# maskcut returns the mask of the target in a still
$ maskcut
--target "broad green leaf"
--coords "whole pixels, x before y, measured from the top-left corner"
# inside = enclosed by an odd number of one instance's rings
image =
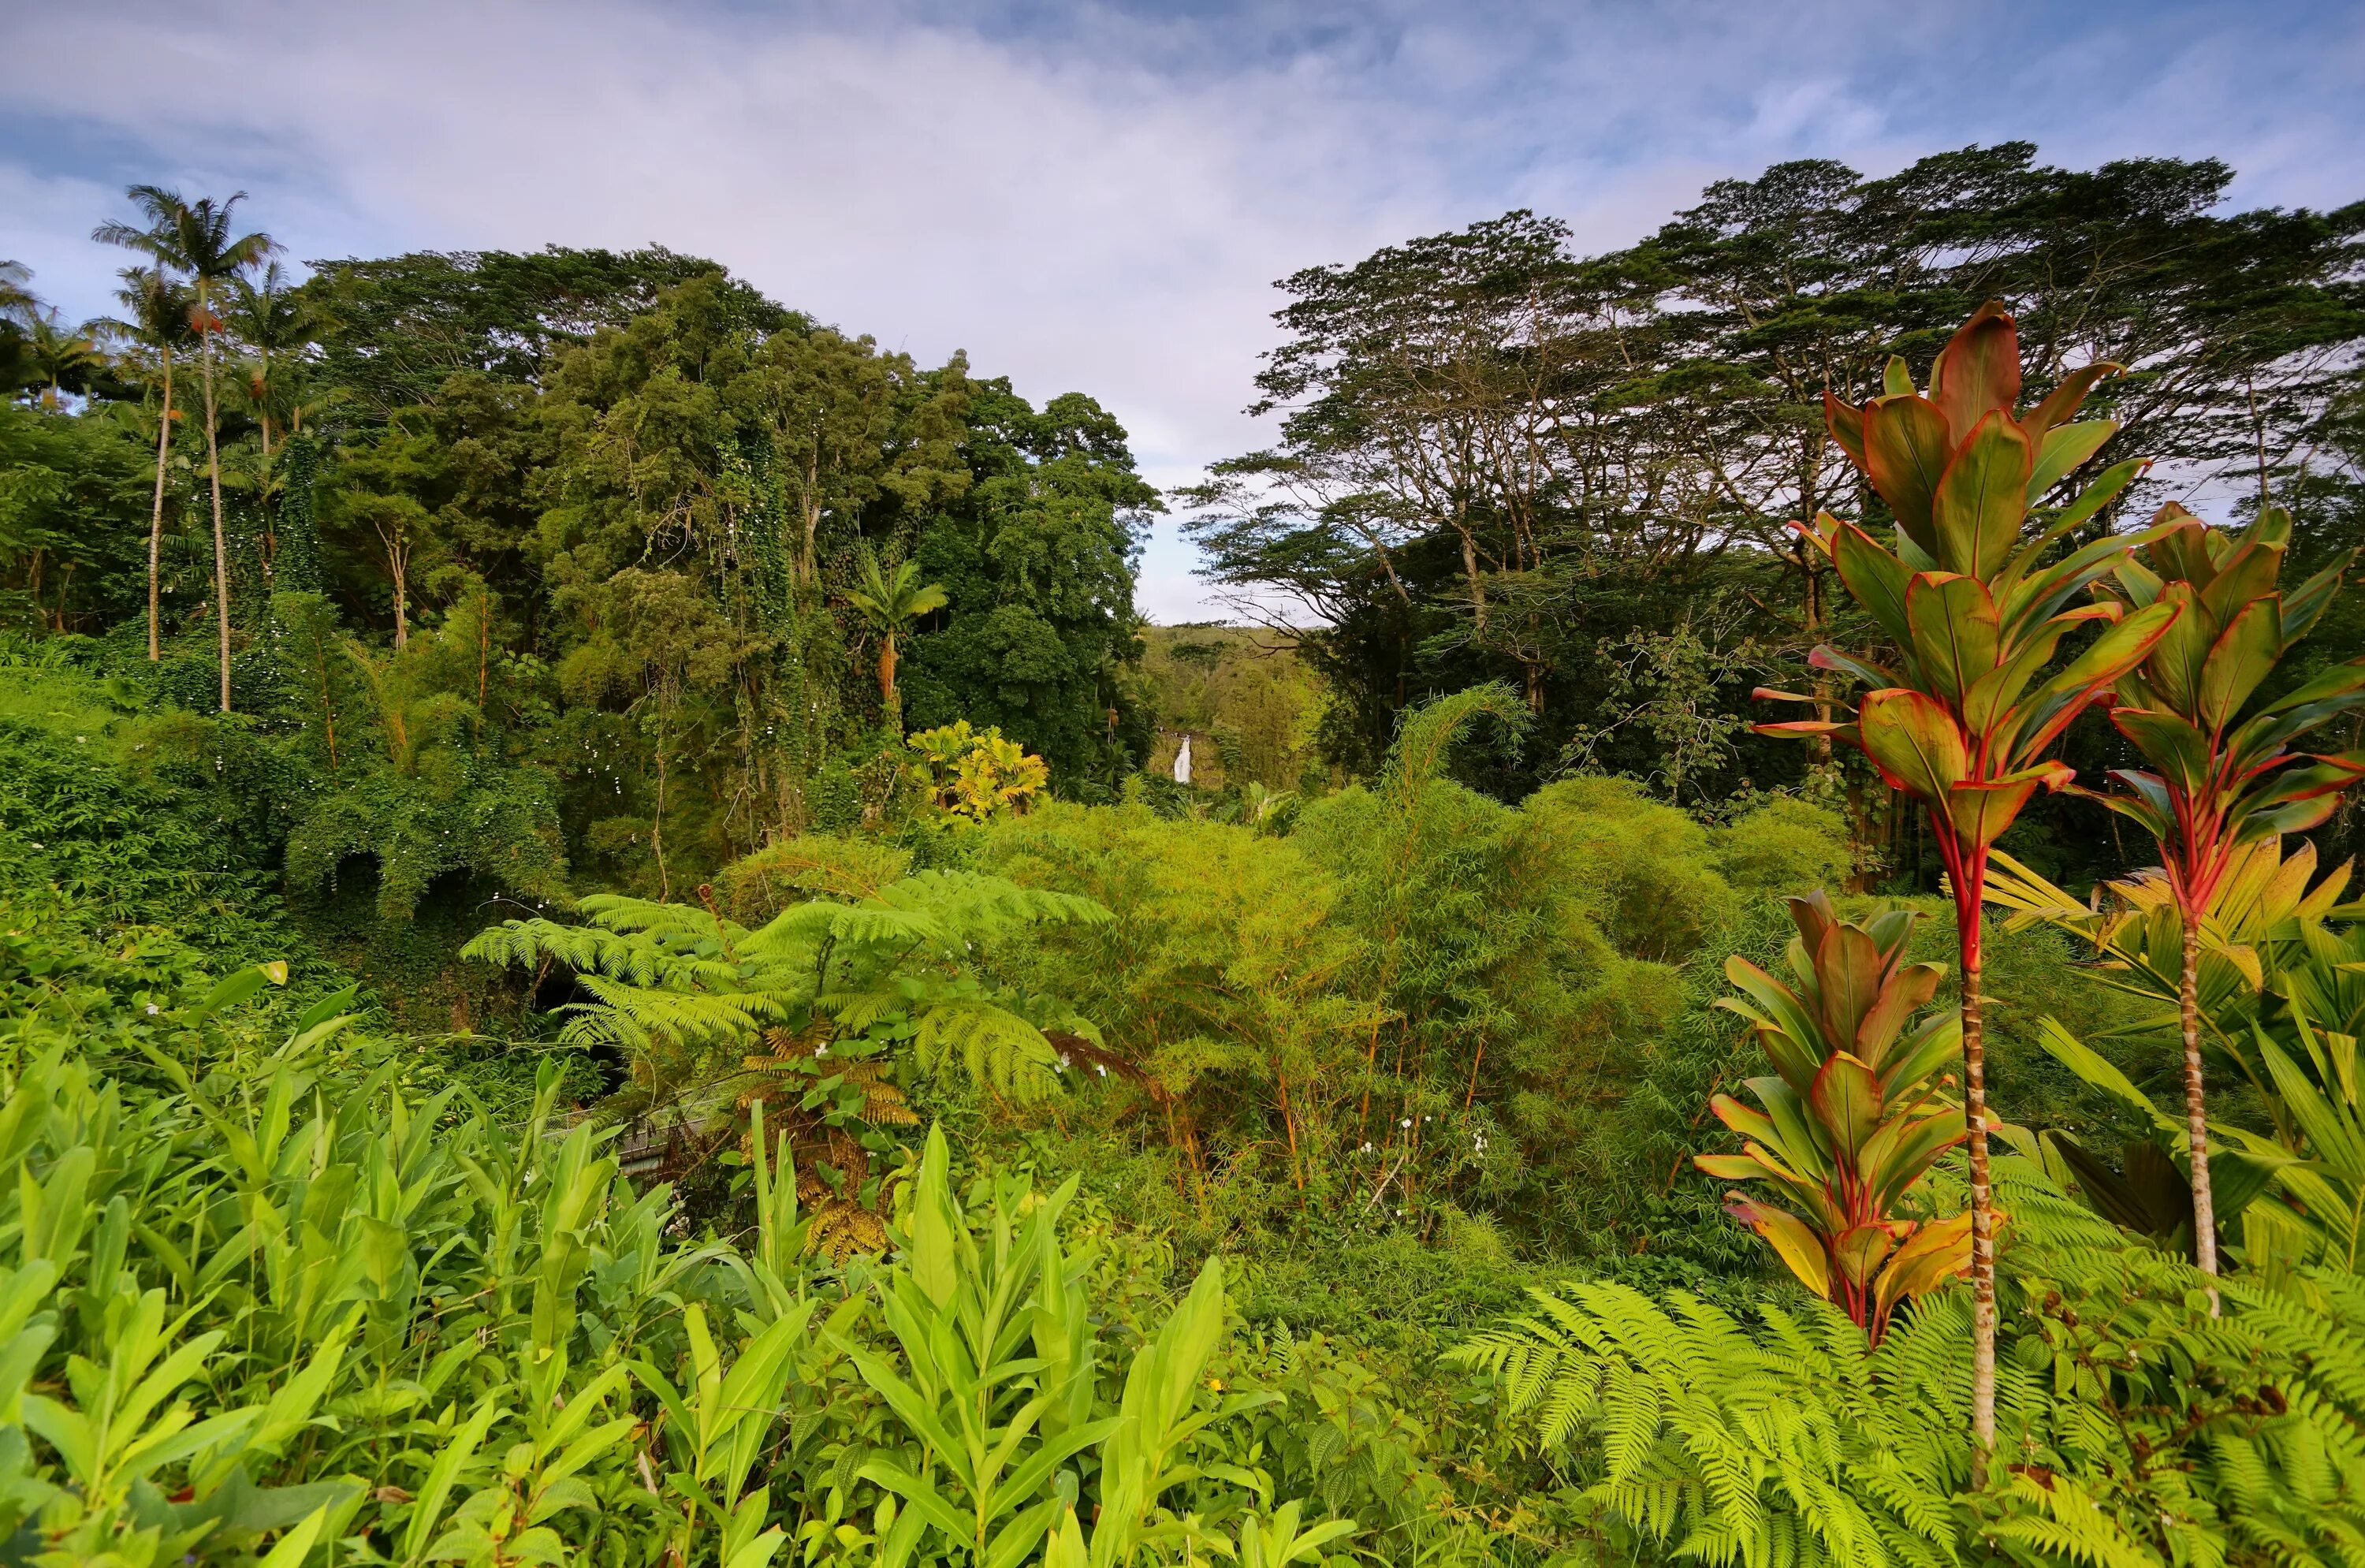
[[[2033,506],[2052,487],[2098,452],[2117,432],[2117,424],[2107,420],[2093,420],[2064,425],[2046,431],[2037,445],[2036,455],[2024,496],[2028,505]]]
[[[1968,846],[1985,849],[2008,829],[2039,785],[2057,782],[2060,776],[2046,770],[2031,770],[1999,780],[1959,783],[1949,788],[1945,801],[1945,817],[1960,842]]]
[[[1910,646],[1911,634],[1904,609],[1910,575],[1903,564],[1853,523],[1842,523],[1832,538],[1833,564],[1848,591],[1897,644]]]
[[[2157,710],[2121,708],[2111,712],[2112,723],[2130,741],[2163,778],[2169,790],[2191,798],[2209,790],[2212,778],[2212,749],[2206,736],[2179,714]]]
[[[2034,458],[2026,436],[2006,413],[1995,412],[1983,419],[1951,458],[1933,496],[1933,526],[1937,558],[1945,568],[1985,580],[2002,572],[2016,545],[2027,508],[2027,488]]]
[[[1840,399],[1828,389],[1821,394],[1827,427],[1832,436],[1858,470],[1863,470],[1866,465],[1863,432],[1864,418],[1860,409]]]
[[[2068,375],[2022,421],[2033,441],[2072,420],[2093,386],[2104,376],[2119,373],[2124,367],[2110,362],[2098,361]]]
[[[1835,1153],[1851,1163],[1880,1122],[1882,1102],[1877,1080],[1870,1068],[1849,1053],[1841,1052],[1828,1058],[1817,1078],[1810,1097]]]
[[[1853,1041],[1865,1017],[1880,995],[1886,966],[1869,934],[1859,926],[1835,923],[1826,931],[1814,960],[1825,1038],[1833,1041]]]
[[[2252,600],[2226,625],[2205,659],[2196,692],[2196,714],[2202,725],[2213,731],[2223,730],[2276,664],[2283,645],[2279,602],[2270,597]]]
[[[1943,700],[1958,707],[1974,684],[1998,666],[1999,627],[1996,609],[1984,585],[1973,577],[1948,573],[1926,573],[1914,576],[1907,584],[1905,606],[1912,653],[1929,684]]]

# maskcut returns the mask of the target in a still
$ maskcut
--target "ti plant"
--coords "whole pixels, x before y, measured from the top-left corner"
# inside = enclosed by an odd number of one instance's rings
[[[2365,773],[2365,755],[2302,758],[2292,744],[2339,715],[2365,705],[2365,662],[2337,665],[2271,701],[2251,701],[2283,655],[2311,629],[2339,587],[2337,564],[2286,593],[2277,584],[2292,526],[2288,512],[2270,506],[2238,537],[2214,530],[2172,504],[2158,514],[2146,563],[2129,556],[2115,566],[2118,591],[2135,614],[2174,606],[2176,621],[2139,666],[2119,678],[2111,718],[2148,766],[2111,772],[2120,789],[2092,793],[2100,801],[2139,824],[2156,842],[2181,930],[2178,999],[2196,1260],[2204,1272],[2218,1273],[2198,996],[2202,930],[2218,887],[2245,846],[2317,825],[2334,811],[2341,790]]]
[[[1829,556],[1844,584],[1900,655],[1897,670],[1821,645],[1810,657],[1816,667],[1850,676],[1867,686],[1850,718],[1760,725],[1761,733],[1844,740],[1868,754],[1889,785],[1922,801],[1950,879],[1957,925],[1971,1203],[1974,1312],[1973,1433],[1983,1452],[1994,1435],[1995,1254],[1981,1005],[1981,903],[1989,850],[2038,788],[2061,789],[2071,770],[2046,755],[2070,723],[2148,653],[2178,612],[2171,602],[2127,612],[2116,602],[2070,602],[2160,530],[2097,540],[2046,564],[2055,544],[2094,518],[2141,472],[2139,461],[2111,467],[2025,538],[2031,508],[2098,451],[2116,429],[2108,421],[2068,422],[2107,364],[2077,371],[2031,410],[2014,412],[2022,383],[2015,326],[1993,301],[1977,312],[1936,356],[1927,398],[1916,391],[1902,359],[1889,361],[1883,395],[1857,409],[1825,395],[1828,429],[1896,519],[1894,552],[1859,526],[1825,514],[1799,532]],[[2058,671],[2050,667],[2064,638],[2097,622],[2102,633]],[[1822,699],[1761,690],[1761,696],[1819,703]]]
[[[1904,1213],[1907,1197],[1938,1159],[1966,1137],[1958,1105],[1939,1097],[1960,1054],[1960,1021],[1945,1010],[1913,1021],[1941,983],[1939,966],[1903,961],[1916,917],[1911,911],[1888,911],[1866,924],[1840,921],[1821,891],[1788,901],[1799,933],[1787,950],[1796,989],[1738,956],[1728,960],[1727,975],[1746,998],[1727,998],[1719,1004],[1748,1020],[1777,1073],[1747,1081],[1762,1113],[1721,1093],[1710,1103],[1721,1122],[1745,1139],[1743,1153],[1697,1155],[1698,1168],[1719,1179],[1765,1182],[1796,1208],[1771,1205],[1733,1191],[1729,1210],[1766,1239],[1802,1284],[1844,1310],[1877,1347],[1897,1305],[1965,1272],[1969,1262],[1969,1215],[1923,1221]]]

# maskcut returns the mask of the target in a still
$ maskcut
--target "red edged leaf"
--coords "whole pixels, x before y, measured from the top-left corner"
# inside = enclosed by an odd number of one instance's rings
[[[2053,429],[2072,420],[2093,386],[2105,375],[2118,373],[2124,367],[2109,362],[2096,362],[2067,375],[2021,422],[2033,440],[2039,440]]]
[[[1951,442],[1960,444],[1989,414],[2000,412],[2008,418],[2019,397],[2022,379],[2015,324],[2000,302],[1991,300],[1981,307],[1940,352],[1932,370],[1931,398],[1946,419]]]
[[[1900,968],[1886,981],[1872,1006],[1865,1013],[1851,1041],[1854,1053],[1884,1074],[1885,1090],[1892,1092],[1902,1087],[1886,1080],[1887,1055],[1913,1013],[1933,1000],[1944,973],[1935,964],[1917,963]]]
[[[2180,607],[2164,600],[2134,611],[2108,629],[2023,705],[2027,711],[2027,727],[2014,737],[2011,750],[2015,760],[2039,756],[2081,712],[2124,675],[2141,664],[2177,619]]]
[[[2203,663],[2195,696],[2197,715],[2202,724],[2213,731],[2223,730],[2276,664],[2283,646],[2279,603],[2270,597],[2251,600],[2220,633]]]
[[[1932,513],[1938,487],[1953,451],[1945,417],[1935,405],[1914,395],[1879,398],[1866,408],[1864,421],[1866,475],[1912,543],[1933,556],[1937,554]]]
[[[2205,524],[2180,503],[2170,502],[2162,506],[2153,518],[2151,526],[2163,532],[2146,549],[2154,566],[2164,578],[2191,583],[2197,588],[2204,586],[2215,576],[2215,564],[2207,547],[2209,531]]]
[[[1968,1274],[1972,1249],[1971,1215],[1967,1210],[1947,1219],[1924,1223],[1889,1261],[1875,1284],[1876,1310],[1885,1314],[1900,1303],[1917,1298],[1939,1287],[1948,1279]]]
[[[1849,1163],[1880,1125],[1882,1103],[1877,1079],[1869,1067],[1848,1052],[1838,1052],[1828,1058],[1817,1074],[1808,1096],[1835,1155]]]
[[[2042,781],[2034,778],[1956,784],[1946,794],[1945,815],[1958,840],[1968,847],[1982,848],[1993,843],[2011,824]]]
[[[1835,922],[1828,926],[1812,950],[1821,1020],[1828,1038],[1836,1042],[1853,1041],[1865,1016],[1879,997],[1885,969],[1882,957],[1870,934],[1859,925]]]
[[[2154,709],[2116,708],[2109,714],[2115,728],[2133,743],[2170,790],[2191,799],[2208,790],[2212,772],[2212,752],[2207,737],[2191,722],[2175,712]]]
[[[1891,640],[1902,645],[1910,644],[1911,634],[1905,613],[1905,597],[1911,575],[1903,563],[1863,531],[1852,524],[1843,524],[1834,533],[1832,543],[1833,560],[1844,585]]]
[[[1793,1214],[1736,1195],[1727,1204],[1728,1212],[1765,1238],[1800,1282],[1816,1294],[1828,1299],[1832,1294],[1829,1268],[1823,1247],[1807,1225]]]
[[[1947,789],[1967,776],[1968,761],[1963,737],[1952,715],[1935,698],[1912,689],[1895,688],[1871,692],[1861,700],[1858,722],[1859,742],[1893,786],[1930,801],[1944,801]]]
[[[1827,389],[1823,394],[1823,405],[1827,426],[1832,437],[1860,472],[1866,468],[1864,442],[1864,418],[1862,410],[1839,399]]]

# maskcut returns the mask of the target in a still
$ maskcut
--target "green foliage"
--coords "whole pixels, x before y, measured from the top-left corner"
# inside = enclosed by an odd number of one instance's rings
[[[919,788],[925,811],[941,825],[981,823],[1004,813],[1024,813],[1035,801],[1049,780],[1047,765],[1002,736],[998,729],[973,731],[966,720],[911,735],[906,744],[916,758],[908,766],[911,780]]]
[[[251,967],[216,987],[123,986],[124,959],[93,948],[78,961],[107,979],[84,993],[81,1016],[24,1009],[12,988],[0,1142],[0,1529],[63,1562],[251,1562],[275,1536],[271,1562],[292,1565],[316,1542],[393,1561],[768,1563],[793,1543],[806,1562],[869,1562],[882,1538],[899,1561],[938,1517],[916,1486],[943,1487],[973,1450],[946,1440],[945,1421],[987,1419],[1014,1441],[992,1461],[1036,1540],[1083,1512],[1092,1562],[1168,1561],[1209,1540],[1299,1557],[1354,1528],[1272,1503],[1291,1477],[1249,1450],[1243,1417],[1287,1395],[1256,1387],[1216,1400],[1202,1377],[1223,1341],[1224,1296],[1215,1271],[1169,1316],[1135,1253],[1063,1247],[1058,1225],[1073,1190],[1046,1197],[1006,1178],[958,1201],[939,1135],[903,1207],[896,1257],[841,1272],[809,1257],[785,1140],[767,1152],[759,1110],[742,1241],[685,1237],[667,1188],[640,1192],[620,1172],[611,1130],[558,1116],[552,1073],[517,1125],[494,1117],[454,1086],[421,1098],[413,1062],[355,1030],[349,991],[322,998],[274,1028],[250,1009],[285,966]],[[983,1377],[989,1407],[936,1403]],[[923,1556],[968,1562],[960,1531]],[[1043,1361],[1013,1360],[1030,1334]]]
[[[1721,1563],[2180,1563],[2191,1561],[2337,1562],[2357,1537],[2365,1418],[2348,1305],[2355,1282],[2322,1276],[2337,1305],[2319,1312],[2289,1296],[2245,1288],[2229,1293],[2227,1316],[2212,1319],[2204,1275],[2160,1253],[2127,1246],[2025,1169],[2001,1171],[2020,1237],[2010,1260],[1998,1464],[1985,1491],[1966,1494],[1972,1448],[1964,1429],[1970,1350],[1967,1296],[1953,1293],[1926,1301],[1874,1350],[1834,1306],[1737,1315],[1680,1293],[1663,1305],[1622,1285],[1597,1284],[1538,1293],[1530,1315],[1475,1338],[1455,1359],[1494,1372],[1545,1450],[1564,1453],[1576,1490],[1574,1526],[1606,1552],[1667,1551]]]

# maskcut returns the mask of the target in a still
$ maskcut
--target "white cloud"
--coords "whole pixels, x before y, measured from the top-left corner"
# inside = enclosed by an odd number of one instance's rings
[[[2078,161],[2154,150],[2259,158],[2246,197],[2324,202],[2356,194],[2354,84],[2365,25],[2328,13],[2303,44],[2258,14],[2156,13],[2143,28],[1936,11],[1868,30],[1861,5],[1254,10],[1198,21],[1089,6],[1033,30],[973,22],[967,11],[772,9],[536,0],[496,6],[428,0],[389,8],[279,4],[50,8],[13,20],[0,106],[22,129],[0,157],[0,255],[27,260],[71,310],[98,309],[118,261],[83,239],[127,178],[252,192],[252,216],[304,257],[421,247],[663,244],[720,259],[779,299],[933,361],[958,347],[1035,398],[1085,389],[1123,419],[1152,478],[1172,484],[1261,437],[1241,414],[1283,273],[1526,203],[1569,217],[1590,244],[1629,241],[1716,178],[1810,152],[1882,170],[1938,148],[2025,134]],[[1170,522],[1151,548],[1142,602],[1166,619],[1208,612]]]

